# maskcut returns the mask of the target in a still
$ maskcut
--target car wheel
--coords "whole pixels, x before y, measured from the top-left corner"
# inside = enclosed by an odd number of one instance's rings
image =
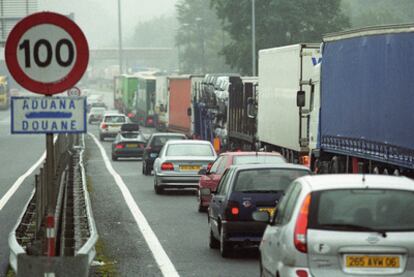
[[[209,247],[212,249],[219,249],[220,245],[219,239],[218,241],[215,237],[214,238],[213,232],[211,228],[211,221],[209,225],[210,225],[209,242]]]
[[[162,194],[163,192],[163,191],[162,187],[159,186],[155,180],[154,183],[154,189],[156,194]]]
[[[222,229],[221,228],[220,235],[220,242],[219,240],[220,246],[220,250],[221,256],[225,258],[229,257],[230,251],[231,251],[231,247],[230,242],[226,241],[224,237],[224,233]]]
[[[146,175],[151,175],[152,168],[151,170],[151,168],[147,163],[145,167],[146,173]]]
[[[199,193],[197,197],[198,199],[198,212],[205,212],[206,210],[206,209],[203,205],[202,207],[202,202],[200,198]]]
[[[113,161],[117,161],[118,159],[113,153],[112,155],[112,159]]]
[[[145,175],[146,175],[145,172],[145,161],[143,161],[142,166],[142,174]]]
[[[102,135],[100,135],[100,141],[104,141],[104,136]]]
[[[262,264],[261,260],[261,256],[260,258],[260,266],[259,264],[260,271],[260,275],[258,276],[262,277],[266,277],[265,276]]]
[[[148,166],[146,162],[144,160],[143,165],[143,174],[147,176],[150,175],[148,171]]]

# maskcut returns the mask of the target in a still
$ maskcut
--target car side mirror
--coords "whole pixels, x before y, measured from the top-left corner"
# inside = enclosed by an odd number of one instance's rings
[[[200,195],[203,196],[210,196],[211,194],[212,193],[210,188],[201,188],[200,191]]]
[[[264,211],[256,211],[252,213],[252,217],[255,221],[260,222],[270,223],[270,216],[268,212]]]
[[[305,105],[305,91],[298,91],[297,94],[296,103],[297,101],[297,107],[304,107]]]
[[[205,168],[201,168],[198,173],[198,175],[206,175],[207,173],[207,169]]]

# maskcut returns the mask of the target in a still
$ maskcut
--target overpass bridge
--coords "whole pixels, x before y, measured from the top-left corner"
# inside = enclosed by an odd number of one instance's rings
[[[174,70],[178,68],[178,60],[177,49],[173,48],[123,48],[123,56],[124,68],[148,67],[169,70]],[[90,66],[95,67],[99,67],[118,64],[119,54],[118,48],[101,48],[97,49],[90,49]]]

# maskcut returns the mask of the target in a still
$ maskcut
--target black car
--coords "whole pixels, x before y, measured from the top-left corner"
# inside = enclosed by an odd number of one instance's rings
[[[168,140],[178,140],[188,138],[184,134],[178,133],[153,133],[149,139],[147,144],[144,150],[143,156],[142,173],[145,175],[150,175],[153,168],[153,164],[155,160],[158,156],[160,151],[164,145]]]
[[[209,244],[211,248],[219,248],[222,256],[227,257],[234,246],[259,245],[266,226],[263,222],[257,222],[252,217],[252,213],[256,211],[265,211],[273,215],[277,203],[290,183],[297,178],[311,173],[308,168],[300,165],[288,164],[248,164],[244,165],[234,165],[228,168],[224,173],[220,181],[216,192],[214,192],[208,208],[208,217],[210,232]],[[202,195],[210,193],[210,189],[205,188],[200,191]]]
[[[146,142],[145,136],[140,132],[138,124],[130,123],[126,123],[121,126],[121,130],[117,135],[112,145],[112,160],[116,160],[119,158],[139,158],[143,156],[143,154]]]

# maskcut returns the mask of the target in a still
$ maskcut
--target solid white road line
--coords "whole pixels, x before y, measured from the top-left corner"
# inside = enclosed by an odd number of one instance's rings
[[[171,261],[162,246],[149,224],[145,217],[134,200],[129,190],[121,177],[114,169],[102,145],[92,133],[88,133],[94,140],[100,151],[106,167],[109,172],[113,177],[117,185],[121,191],[126,203],[132,214],[135,220],[155,259],[160,269],[164,276],[173,277],[179,275]]]
[[[42,163],[46,156],[46,152],[43,153],[43,154],[37,162],[22,175],[18,178],[12,186],[7,192],[0,200],[0,211],[1,211],[13,195],[24,181],[27,177],[31,175],[36,168]]]

